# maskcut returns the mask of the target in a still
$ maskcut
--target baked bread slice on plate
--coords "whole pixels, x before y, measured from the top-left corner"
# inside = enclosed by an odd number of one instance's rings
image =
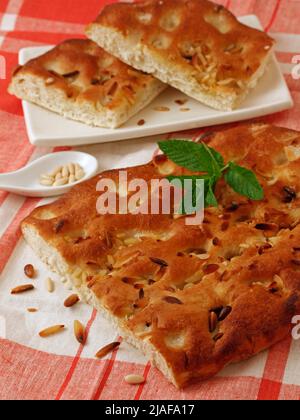
[[[264,73],[266,66],[271,55],[274,42],[268,35],[258,30],[250,28],[242,24],[225,8],[206,0],[148,0],[135,3],[117,3],[106,6],[95,22],[87,26],[86,35],[116,57],[138,69],[154,75],[160,80],[180,90],[189,96],[213,108],[225,111],[229,111],[239,106]]]
[[[130,67],[111,55],[89,40],[73,40],[64,42],[45,54],[28,62],[23,66],[18,67],[14,73],[8,91],[19,98],[33,103],[55,112],[67,118],[95,126],[111,128],[117,128],[146,106],[165,89],[165,85],[151,76],[142,73]]]
[[[54,203],[36,209],[21,225],[25,239],[38,255],[50,268],[72,284],[82,300],[92,305],[117,326],[126,340],[144,352],[172,383],[179,387],[211,377],[228,364],[246,359],[288,336],[292,328],[292,317],[300,313],[300,176],[300,133],[286,129],[262,124],[241,126],[206,136],[205,141],[224,156],[225,161],[234,161],[255,171],[265,193],[264,201],[251,201],[233,192],[228,185],[220,181],[216,189],[219,207],[206,209],[204,223],[198,226],[187,226],[185,219],[169,215],[99,215],[96,206],[99,195],[95,189],[100,178],[108,178],[118,182],[120,172],[115,170],[107,172],[74,188],[70,193]],[[182,174],[184,170],[160,155],[147,165],[128,169],[128,181],[139,177],[147,181],[173,174]],[[124,195],[122,188],[118,189],[120,197]]]

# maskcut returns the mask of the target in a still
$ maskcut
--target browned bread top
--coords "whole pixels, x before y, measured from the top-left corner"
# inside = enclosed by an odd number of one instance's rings
[[[294,131],[263,124],[244,125],[205,137],[205,141],[221,153],[226,161],[232,160],[255,171],[265,191],[265,200],[256,202],[250,201],[238,195],[222,182],[217,185],[218,208],[206,209],[203,226],[186,226],[184,219],[166,215],[99,215],[96,210],[98,177],[75,188],[67,195],[54,203],[37,209],[24,221],[23,227],[31,227],[62,255],[72,269],[79,267],[85,275],[86,282],[99,301],[121,324],[124,329],[132,332],[138,340],[149,342],[162,355],[178,386],[211,376],[229,363],[247,358],[285,337],[290,331],[292,317],[300,311],[300,177],[300,133]],[[182,174],[183,170],[163,157],[157,157],[150,164],[128,169],[128,178],[142,178],[149,182],[153,178],[162,178],[166,173]],[[100,176],[118,180],[118,171],[110,171]]]
[[[162,57],[168,59],[170,66],[180,65],[182,69],[193,69],[195,77],[201,82],[210,86],[215,85],[219,88],[241,90],[244,82],[251,80],[269,53],[274,41],[265,33],[242,24],[228,10],[221,6],[206,0],[146,0],[136,3],[117,3],[106,6],[97,19],[95,23],[118,31],[136,42],[140,42]]]
[[[45,80],[45,87],[59,89],[66,93],[66,98],[70,100],[85,101],[100,105],[112,110],[117,109],[126,102],[132,105],[135,103],[137,95],[141,93],[147,86],[155,80],[152,76],[144,74],[132,68],[106,52],[93,42],[89,40],[74,39],[65,41],[43,55],[30,61],[23,66],[19,66],[14,73],[13,80],[18,74],[18,79],[17,83],[22,83],[21,75],[37,76]]]

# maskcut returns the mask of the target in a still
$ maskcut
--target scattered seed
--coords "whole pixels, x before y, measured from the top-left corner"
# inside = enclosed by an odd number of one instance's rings
[[[217,238],[214,238],[212,242],[214,246],[216,246],[220,245],[220,239],[216,237]]]
[[[101,359],[105,357],[108,354],[112,352],[117,348],[119,347],[121,343],[119,342],[114,342],[112,343],[107,345],[98,351],[95,356],[96,358]]]
[[[218,306],[220,307],[215,307],[211,309],[211,312],[215,312],[218,317],[219,317],[220,314],[224,307],[222,306]]]
[[[232,307],[231,306],[227,306],[223,308],[218,317],[218,321],[224,321],[228,316],[231,312],[232,311]]]
[[[55,289],[55,284],[51,278],[47,278],[46,283],[46,287],[49,293],[53,293]]]
[[[215,342],[219,341],[224,335],[224,333],[218,333],[218,335],[217,333],[215,337],[214,335],[214,338],[213,338]]]
[[[105,242],[108,249],[109,247],[109,249],[113,248],[113,241],[110,233],[106,231],[105,234]]]
[[[268,243],[259,247],[258,252],[259,255],[263,255],[265,251],[272,248],[272,245]]]
[[[63,220],[58,221],[55,225],[54,228],[55,233],[59,233],[63,228],[65,224],[65,221]]]
[[[38,312],[38,309],[34,308],[29,308],[26,310],[30,313],[34,313]]]
[[[232,202],[230,206],[226,208],[226,212],[234,212],[238,210],[239,208],[239,204],[235,202]]]
[[[35,287],[31,284],[27,284],[19,286],[18,286],[10,291],[12,295],[19,294],[29,291],[33,290],[34,288]]]
[[[191,254],[194,255],[201,260],[202,260],[204,261],[209,259],[210,258],[210,254],[206,253],[202,254]]]
[[[143,299],[145,295],[144,290],[143,288],[139,290],[139,299]]]
[[[181,106],[186,104],[188,101],[188,99],[177,99],[179,100],[175,100],[175,103]]]
[[[86,341],[86,332],[84,326],[77,320],[75,320],[74,323],[74,333],[77,340],[80,344],[84,345]]]
[[[46,330],[42,330],[39,334],[40,337],[45,338],[56,334],[62,331],[65,327],[64,325],[56,325],[51,327],[44,329]]]
[[[146,120],[143,119],[139,120],[137,125],[140,126],[141,126],[145,125],[145,121]]]
[[[277,293],[279,290],[278,285],[276,281],[274,281],[269,287],[269,292],[272,293]]]
[[[211,311],[209,315],[209,332],[212,333],[214,332],[217,326],[218,318],[217,314],[215,312]]]
[[[163,300],[170,304],[177,304],[181,305],[184,303],[177,298],[172,296],[167,296],[163,298]]]
[[[260,223],[255,226],[255,229],[260,230],[266,231],[275,230],[277,227],[277,225],[269,223]]]
[[[154,110],[160,112],[169,112],[170,110],[171,109],[165,106],[157,106],[159,107],[155,107]]]
[[[160,165],[166,163],[168,160],[167,156],[163,154],[160,154],[154,157],[154,163],[158,165]]]
[[[90,290],[96,283],[96,281],[97,281],[95,277],[91,276],[89,276],[87,280],[87,286]]]
[[[70,78],[78,76],[80,73],[79,71],[74,71],[72,72],[71,72],[64,74],[63,75],[64,78]]]
[[[205,275],[211,274],[215,272],[219,269],[219,265],[217,264],[209,264],[204,267],[203,271]]]
[[[226,221],[222,223],[221,227],[221,231],[222,231],[224,232],[228,230],[229,226],[229,223],[230,222]]]
[[[283,200],[284,203],[290,203],[296,199],[297,198],[297,194],[295,190],[287,186],[283,188],[284,197]]]
[[[72,307],[77,304],[80,300],[78,296],[79,295],[74,294],[70,296],[65,300],[64,305],[67,309],[68,308]]]
[[[53,83],[54,85],[55,79],[51,77],[50,77],[46,79],[45,84],[48,86],[52,85]]]
[[[145,378],[143,376],[134,374],[131,374],[124,377],[126,383],[133,385],[139,385],[145,383]]]
[[[155,258],[150,257],[150,260],[154,263],[161,266],[162,267],[168,267],[168,263],[165,261],[161,259]]]
[[[25,275],[29,278],[33,278],[35,275],[35,270],[33,266],[34,265],[29,264],[24,267],[24,271]]]

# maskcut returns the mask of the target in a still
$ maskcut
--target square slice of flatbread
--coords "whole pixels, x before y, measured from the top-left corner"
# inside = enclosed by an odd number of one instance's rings
[[[223,155],[225,162],[234,161],[256,172],[266,197],[261,201],[251,201],[237,194],[226,184],[220,181],[215,189],[219,207],[206,209],[203,224],[191,226],[172,214],[112,214],[102,215],[97,212],[97,204],[100,194],[96,189],[100,179],[106,178],[118,184],[119,170],[109,171],[76,187],[68,194],[54,203],[36,209],[22,224],[24,237],[40,258],[74,288],[84,302],[91,304],[118,327],[123,337],[138,348],[178,387],[213,376],[228,364],[246,359],[267,348],[289,335],[293,327],[292,320],[300,311],[300,133],[271,125],[256,124],[242,126],[206,136],[204,141]],[[149,185],[153,179],[161,179],[168,175],[182,175],[183,171],[164,156],[157,156],[149,164],[128,169],[128,182],[143,178]],[[124,190],[117,184],[118,198],[124,198]]]
[[[165,89],[165,85],[150,75],[145,74],[130,67],[108,53],[90,40],[66,40],[47,53],[17,68],[13,75],[8,91],[21,99],[26,100],[55,112],[67,118],[85,123],[89,125],[110,128],[117,128],[146,106],[161,92]]]
[[[275,42],[265,33],[242,24],[225,8],[206,0],[148,0],[136,3],[119,3],[106,6],[95,22],[88,26],[86,35],[109,52],[135,68],[152,74],[160,80],[180,90],[189,96],[215,109],[229,111],[239,106],[264,73]]]

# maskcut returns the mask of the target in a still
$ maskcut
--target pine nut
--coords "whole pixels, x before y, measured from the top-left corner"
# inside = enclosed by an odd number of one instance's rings
[[[53,185],[55,187],[63,186],[67,184],[68,182],[68,178],[63,178],[59,179],[56,181],[55,182]]]
[[[117,348],[119,347],[121,343],[119,342],[114,342],[112,343],[107,345],[98,351],[95,357],[99,359],[101,359],[105,357],[107,355],[112,352]]]
[[[75,320],[74,323],[74,333],[77,340],[80,344],[84,345],[86,341],[86,332],[84,326],[77,320]]]
[[[44,186],[52,186],[54,182],[53,180],[49,179],[42,179],[40,182],[41,185]]]
[[[52,279],[50,278],[48,278],[46,282],[46,286],[49,293],[53,293],[55,289],[55,285]]]
[[[33,278],[35,275],[35,271],[33,265],[29,264],[24,267],[24,271],[25,275],[29,278]]]
[[[57,326],[53,326],[41,331],[40,334],[39,332],[40,337],[45,338],[58,333],[62,331],[65,327],[64,325],[55,325]]]
[[[68,168],[70,175],[74,175],[75,173],[75,165],[73,163],[69,163],[71,164],[68,164]]]
[[[128,384],[135,385],[143,384],[145,382],[145,378],[144,377],[140,375],[131,374],[124,377],[125,380]]]
[[[81,171],[76,171],[76,172],[75,176],[77,181],[81,180],[85,175],[83,171],[84,170],[79,170]]]
[[[64,305],[67,308],[73,307],[74,305],[78,303],[80,299],[79,298],[76,294],[74,294],[70,296],[65,300]]]
[[[69,172],[68,166],[64,166],[62,170],[62,177],[64,178],[69,177],[70,173]]]
[[[59,173],[61,172],[62,168],[62,166],[60,166],[58,167],[48,175],[54,177]]]
[[[22,293],[33,290],[34,288],[34,286],[30,284],[25,284],[27,285],[22,285],[15,288],[11,290],[11,294],[13,295]]]
[[[75,183],[76,182],[76,178],[74,174],[71,174],[69,178],[69,184]]]

